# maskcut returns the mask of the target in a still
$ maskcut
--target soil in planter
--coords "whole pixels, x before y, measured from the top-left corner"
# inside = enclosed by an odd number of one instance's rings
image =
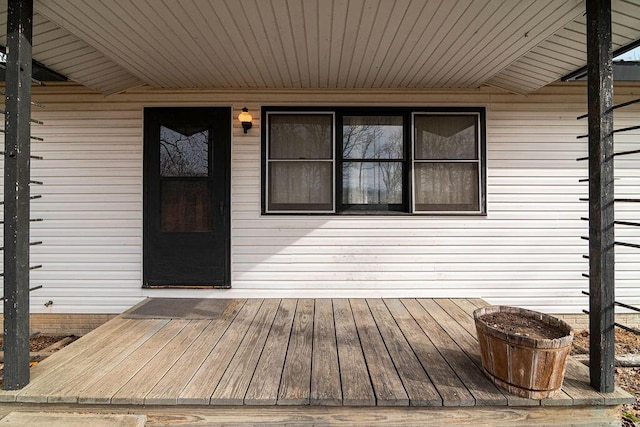
[[[525,317],[520,314],[505,312],[496,312],[483,315],[479,318],[488,325],[492,327],[508,334],[523,336],[535,339],[556,339],[561,338],[567,335],[563,330],[543,322],[534,318]]]

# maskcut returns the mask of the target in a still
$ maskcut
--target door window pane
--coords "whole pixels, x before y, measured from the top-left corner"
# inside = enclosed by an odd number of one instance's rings
[[[320,210],[329,211],[333,209],[333,162],[287,162],[275,161],[270,163],[269,180],[269,210]]]
[[[415,115],[415,159],[433,160],[437,159],[462,160],[469,160],[478,159],[478,145],[477,116],[473,115],[421,115]]]
[[[416,210],[421,211],[479,211],[478,163],[415,163],[415,180]]]
[[[404,157],[403,136],[403,118],[396,116],[345,116],[343,119],[343,159],[401,159]]]
[[[160,177],[197,177],[208,176],[209,128],[178,128],[174,129],[166,126],[160,126]]]
[[[345,162],[343,165],[343,203],[351,205],[356,204],[403,204],[403,192],[402,188],[403,176],[403,166],[401,162]]]
[[[160,232],[206,232],[212,230],[212,215],[210,182],[201,180],[195,181],[166,180],[161,181],[160,216],[161,223]]]

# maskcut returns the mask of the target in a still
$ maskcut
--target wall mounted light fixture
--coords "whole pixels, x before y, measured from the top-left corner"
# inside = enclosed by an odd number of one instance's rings
[[[246,134],[248,130],[252,128],[252,117],[247,108],[243,107],[241,112],[238,117],[238,119],[241,123],[244,131],[244,134]]]

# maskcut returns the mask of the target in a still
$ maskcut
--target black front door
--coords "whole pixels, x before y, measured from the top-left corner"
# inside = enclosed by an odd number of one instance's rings
[[[229,108],[145,108],[144,113],[144,186],[143,287],[229,287],[229,211],[230,129],[231,113]]]

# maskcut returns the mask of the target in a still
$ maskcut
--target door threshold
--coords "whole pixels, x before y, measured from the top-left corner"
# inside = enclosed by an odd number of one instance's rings
[[[142,286],[145,289],[231,289],[231,285],[193,285],[171,284],[147,284]]]

